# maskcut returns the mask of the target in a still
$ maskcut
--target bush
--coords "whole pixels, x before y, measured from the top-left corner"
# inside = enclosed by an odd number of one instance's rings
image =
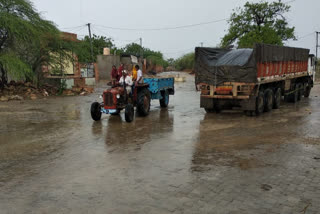
[[[175,68],[178,70],[193,69],[194,67],[195,55],[194,53],[191,53],[187,54],[177,59],[174,64]]]

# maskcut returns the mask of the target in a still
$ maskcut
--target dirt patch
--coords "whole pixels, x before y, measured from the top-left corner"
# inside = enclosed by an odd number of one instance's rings
[[[5,85],[3,89],[0,89],[0,101],[4,102],[12,100],[33,100],[40,99],[45,97],[54,96],[60,94],[60,89],[57,87],[48,84],[44,84],[40,87],[36,87],[36,86],[29,82],[18,82],[12,81],[7,85]],[[93,88],[75,88],[71,90],[63,90],[62,95],[67,96],[82,95],[86,95],[93,92]]]

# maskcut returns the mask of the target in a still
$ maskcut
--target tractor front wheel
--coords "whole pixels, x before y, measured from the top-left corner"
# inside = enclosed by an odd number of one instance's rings
[[[101,115],[102,115],[101,111],[101,107],[100,103],[96,102],[94,102],[93,104],[92,102],[91,109],[91,115],[92,119],[96,121],[100,121],[101,119]]]
[[[125,118],[126,122],[130,123],[131,122],[133,121],[134,117],[134,108],[132,104],[128,104],[125,108]]]

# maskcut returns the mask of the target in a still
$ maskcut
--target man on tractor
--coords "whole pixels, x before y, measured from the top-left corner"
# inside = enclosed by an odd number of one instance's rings
[[[135,67],[137,71],[137,79],[135,83],[135,86],[139,85],[137,84],[142,84],[143,82],[143,74],[141,70],[140,69],[139,65],[136,65]]]
[[[125,82],[126,88],[126,90],[128,95],[131,94],[131,91],[133,83],[132,81],[132,77],[129,75],[128,74],[126,70],[123,70],[122,74],[123,74],[119,81],[119,84],[123,86]]]

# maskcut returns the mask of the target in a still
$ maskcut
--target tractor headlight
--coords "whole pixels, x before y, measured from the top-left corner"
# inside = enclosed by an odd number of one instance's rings
[[[116,97],[118,100],[120,98],[120,94],[117,94]]]

